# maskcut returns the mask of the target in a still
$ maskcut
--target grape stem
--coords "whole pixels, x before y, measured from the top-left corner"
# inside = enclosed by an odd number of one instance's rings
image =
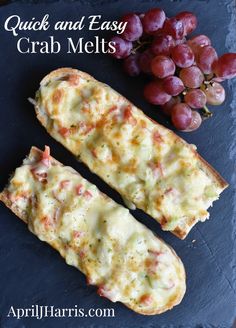
[[[208,118],[213,116],[213,113],[209,110],[207,106],[206,105],[202,108],[203,116],[204,118]]]
[[[134,49],[133,47],[132,54],[135,54],[137,50],[138,50],[144,46],[147,45],[151,44],[151,42],[147,41],[142,42],[138,41],[137,44],[137,45]]]

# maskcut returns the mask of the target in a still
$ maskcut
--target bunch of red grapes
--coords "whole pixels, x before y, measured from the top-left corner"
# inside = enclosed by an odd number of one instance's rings
[[[164,113],[170,117],[173,124],[178,130],[187,131],[192,131],[197,129],[201,125],[203,117],[212,116],[206,105],[219,105],[223,103],[225,99],[225,91],[223,87],[219,82],[236,77],[236,53],[229,53],[219,57],[210,40],[206,35],[198,35],[189,39],[185,38],[197,28],[197,18],[192,12],[182,12],[174,17],[168,18],[163,10],[158,8],[153,8],[143,14],[129,13],[120,20],[127,23],[125,30],[120,36],[115,36],[111,39],[115,48],[115,52],[111,55],[118,59],[124,59],[123,64],[125,72],[131,76],[136,76],[143,72],[153,78],[144,88],[144,96],[149,103],[161,106]]]

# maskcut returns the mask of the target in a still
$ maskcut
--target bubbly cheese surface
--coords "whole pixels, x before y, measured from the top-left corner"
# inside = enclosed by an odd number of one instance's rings
[[[199,159],[193,148],[178,137],[171,131],[157,124],[147,117],[127,100],[109,87],[97,81],[75,73],[68,73],[60,78],[54,79],[42,84],[36,96],[38,115],[39,119],[53,137],[60,142],[91,169],[113,187],[126,199],[149,214],[159,222],[164,230],[173,230],[177,227],[182,227],[187,231],[186,225],[192,220],[204,220],[209,216],[207,209],[218,197],[223,188],[212,181],[212,177],[207,174],[199,164]]]
[[[47,147],[45,152],[36,154],[33,150],[21,167],[17,168],[5,192],[11,204],[11,208],[23,213],[30,230],[42,240],[50,244],[59,251],[69,265],[73,265],[86,275],[88,283],[99,286],[98,293],[114,302],[119,301],[138,312],[150,314],[161,312],[180,302],[185,291],[185,275],[182,263],[172,249],[162,241],[153,235],[153,233],[132,217],[128,210],[116,203],[98,190],[96,186],[91,184],[70,167],[66,167],[49,157],[49,152]]]

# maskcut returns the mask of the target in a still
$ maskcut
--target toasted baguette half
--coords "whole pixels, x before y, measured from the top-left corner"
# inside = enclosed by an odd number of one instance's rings
[[[107,298],[114,302],[121,302],[134,311],[146,315],[158,314],[170,309],[181,302],[186,289],[184,266],[172,248],[158,238],[148,229],[134,218],[127,209],[119,205],[98,190],[96,186],[90,183],[70,167],[66,167],[50,156],[50,148],[46,146],[44,153],[33,146],[29,155],[24,161],[22,166],[17,168],[8,185],[0,195],[0,199],[21,219],[27,224],[30,230],[42,240],[54,247],[65,259],[68,264],[77,268],[86,275],[88,283],[98,286],[98,294]]]
[[[67,68],[61,68],[50,73],[42,80],[34,101],[37,117],[52,137],[61,143],[79,159],[87,165],[91,171],[97,174],[112,187],[118,191],[127,203],[143,210],[159,222],[163,230],[170,231],[183,240],[198,221],[203,221],[209,217],[208,209],[228,185],[224,179],[196,152],[196,146],[188,144],[173,132],[147,117],[144,113],[110,87],[96,80],[88,74],[75,69]]]

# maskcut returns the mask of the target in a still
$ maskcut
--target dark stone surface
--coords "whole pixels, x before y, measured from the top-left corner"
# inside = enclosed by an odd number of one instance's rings
[[[230,328],[236,316],[235,293],[235,262],[231,262],[235,254],[235,213],[234,209],[235,197],[235,137],[236,101],[232,98],[236,82],[225,83],[228,96],[224,105],[214,109],[214,117],[208,121],[195,133],[181,135],[188,141],[197,145],[200,153],[223,175],[230,185],[210,211],[211,219],[204,224],[199,223],[184,242],[169,234],[162,232],[158,224],[140,211],[133,211],[134,216],[172,245],[185,264],[187,275],[187,292],[182,303],[171,311],[159,316],[147,317],[138,315],[127,309],[121,304],[114,304],[105,299],[98,297],[94,288],[86,286],[84,276],[74,268],[68,266],[54,250],[27,231],[27,227],[1,204],[0,211],[0,328],[39,328],[113,327],[164,328],[220,327]],[[65,66],[77,67],[90,73],[98,79],[107,83],[126,96],[150,116],[168,126],[167,122],[157,114],[157,109],[143,101],[142,90],[145,80],[141,78],[132,79],[124,75],[119,64],[106,55],[69,54],[45,55],[39,54],[23,55],[16,52],[16,38],[2,28],[5,20],[10,14],[19,14],[23,20],[33,16],[39,18],[48,13],[52,23],[58,20],[77,20],[81,15],[102,14],[104,19],[115,19],[124,13],[131,11],[142,11],[155,6],[163,7],[170,16],[182,10],[193,10],[199,18],[198,33],[204,33],[210,36],[219,53],[235,50],[235,1],[198,0],[192,1],[148,0],[118,1],[20,1],[0,7],[0,106],[0,184],[1,190],[14,168],[20,164],[32,144],[42,148],[46,143],[51,147],[53,156],[64,163],[72,166],[84,176],[117,201],[122,203],[120,197],[97,177],[92,174],[60,145],[53,140],[40,125],[35,117],[33,108],[27,101],[28,96],[33,96],[42,77],[55,68]],[[76,304],[84,309],[114,307],[116,318],[82,318],[46,319],[40,320],[26,318],[19,320],[6,317],[11,305],[23,308],[33,304],[48,305],[67,308]],[[68,35],[74,38],[83,36],[88,40],[93,38],[94,34],[85,30],[76,32],[49,32],[21,32],[20,37],[29,36],[34,40],[43,40],[52,34],[62,42]],[[101,38],[110,34],[98,32]]]

